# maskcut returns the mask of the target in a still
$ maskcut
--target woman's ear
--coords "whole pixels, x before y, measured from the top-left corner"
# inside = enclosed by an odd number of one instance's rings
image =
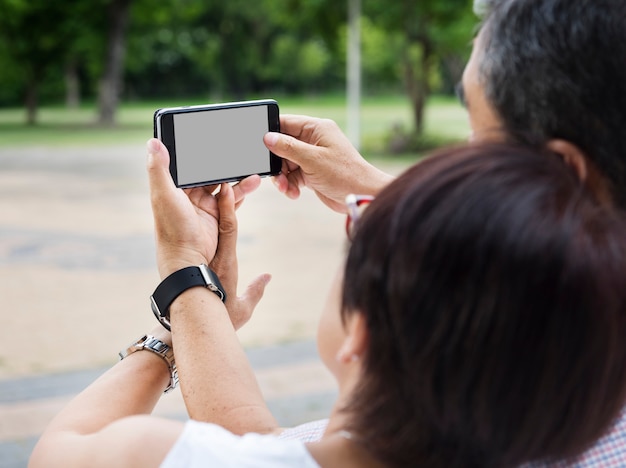
[[[548,141],[546,145],[547,149],[561,157],[566,164],[574,170],[581,182],[586,183],[589,175],[588,160],[584,152],[577,146],[567,140],[557,139],[553,139]]]
[[[369,343],[369,333],[367,327],[367,322],[365,316],[361,313],[356,311],[348,314],[346,320],[345,327],[346,335],[340,348],[337,353],[336,361],[346,364],[352,362],[359,361],[367,350]]]

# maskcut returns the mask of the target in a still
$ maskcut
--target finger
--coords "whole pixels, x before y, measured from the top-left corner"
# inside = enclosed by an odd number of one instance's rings
[[[188,196],[191,201],[196,205],[199,205],[204,197],[209,194],[213,191],[207,190],[203,187],[195,187],[193,188],[183,190]]]
[[[285,193],[288,197],[292,199],[296,199],[300,196],[301,192],[300,187],[307,186],[303,178],[302,170],[299,167],[297,170],[290,172],[287,176],[288,185]]]
[[[214,194],[219,186],[221,185],[219,184],[211,184],[213,185],[204,186],[203,189],[209,193],[212,194]]]
[[[275,154],[283,158],[293,162],[299,165],[303,162],[316,158],[320,149],[317,147],[301,141],[289,135],[273,132],[269,132],[264,135],[264,142],[267,148]]]
[[[304,130],[307,126],[316,125],[320,119],[303,115],[281,114],[280,119],[280,131],[285,134],[290,135],[296,138],[300,138]]]
[[[222,184],[218,198],[219,216],[219,236],[218,251],[234,254],[236,248],[237,232],[237,220],[235,212],[235,199],[233,189],[228,183]]]
[[[291,173],[288,175],[282,174],[282,173],[272,178],[274,184],[277,188],[279,192],[285,195],[291,199],[298,199],[301,193],[299,182],[300,179],[296,177],[296,173]]]
[[[300,186],[296,183],[292,182],[290,177],[288,177],[288,181],[289,181],[286,189],[284,193],[289,198],[295,200],[299,198],[301,194]]]
[[[289,183],[286,175],[282,173],[272,177],[272,181],[280,193],[281,193],[285,194],[288,188]]]
[[[256,175],[252,175],[242,180],[231,188],[233,188],[235,202],[236,206],[240,205],[247,195],[253,192],[260,186],[261,180],[260,176]]]
[[[247,310],[252,311],[260,301],[264,294],[265,288],[271,279],[271,274],[263,274],[258,277],[251,282],[247,287],[244,293],[240,298],[245,305]]]
[[[147,150],[148,154],[147,161],[147,169],[150,177],[150,181],[162,186],[174,185],[174,184],[169,172],[169,164],[170,160],[167,148],[157,139],[153,138],[147,141]]]
[[[170,192],[177,190],[169,171],[169,166],[170,158],[166,147],[157,139],[153,138],[147,142],[147,169],[149,181],[152,204],[155,211],[159,209],[164,209],[163,204],[169,204],[173,198]]]
[[[291,172],[298,170],[300,167],[299,165],[293,162],[286,159],[283,159],[283,163],[284,163],[281,168],[281,170],[283,173],[288,175]]]

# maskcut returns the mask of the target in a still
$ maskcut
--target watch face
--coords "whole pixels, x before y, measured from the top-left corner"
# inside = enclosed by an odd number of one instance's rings
[[[151,295],[151,308],[153,313],[161,325],[169,331],[171,331],[170,321],[169,321],[168,317],[162,316],[157,305],[156,304],[153,297]]]

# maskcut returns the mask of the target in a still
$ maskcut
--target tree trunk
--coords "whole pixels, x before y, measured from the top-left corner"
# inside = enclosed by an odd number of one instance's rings
[[[99,91],[99,123],[105,125],[113,125],[115,122],[115,114],[117,109],[122,82],[123,66],[126,44],[126,32],[129,20],[129,15],[131,0],[112,0],[109,6],[109,23],[108,46],[103,75],[100,82]]]
[[[411,103],[415,135],[420,136],[423,131],[423,118],[425,98],[424,91],[425,87],[423,83],[426,76],[426,70],[416,70],[417,65],[412,61],[410,54],[410,44],[407,44],[403,57],[403,62],[405,87]]]
[[[80,103],[80,84],[76,60],[72,59],[67,64],[65,70],[66,100],[65,98],[66,108],[73,109],[79,108]]]
[[[25,102],[26,106],[27,116],[27,125],[35,125],[37,120],[38,100],[38,81],[34,78],[30,78],[27,85],[26,90]]]
[[[411,97],[412,107],[412,111],[415,128],[415,134],[420,137],[423,133],[424,127],[424,119],[425,97],[420,93],[416,93]]]
[[[462,78],[463,72],[467,61],[459,54],[455,53],[447,55],[443,58],[443,90],[445,93],[453,95],[455,92],[456,87]]]
[[[431,73],[431,68],[433,61],[433,47],[429,40],[423,36],[407,43],[403,56],[405,75],[405,85],[411,101],[415,135],[418,137],[422,135],[424,128],[424,112],[427,99],[430,94],[430,86],[428,80]],[[418,47],[420,51],[420,58],[415,64],[412,58],[410,51],[412,47]]]
[[[347,134],[355,148],[360,149],[360,110],[361,88],[361,55],[360,50],[361,46],[360,29],[361,5],[361,0],[348,0],[348,27],[347,68],[347,95],[348,99],[347,114],[348,118],[347,125]]]

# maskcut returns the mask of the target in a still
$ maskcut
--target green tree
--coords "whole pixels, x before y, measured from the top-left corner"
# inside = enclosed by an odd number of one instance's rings
[[[396,58],[400,64],[405,88],[411,101],[414,125],[413,134],[418,137],[422,134],[424,126],[424,109],[426,101],[432,90],[432,79],[443,58],[465,48],[459,38],[466,34],[465,44],[469,41],[473,20],[471,0],[448,0],[444,2],[439,0],[398,0],[394,2],[387,2],[380,0],[364,0],[364,12],[373,23],[389,32],[398,32],[398,36],[392,36],[400,39],[400,55]],[[467,18],[472,18],[471,23]]]
[[[132,26],[129,31],[128,76],[128,92],[140,96],[186,96],[209,95],[212,100],[239,98],[270,91],[299,92],[314,90],[325,90],[341,81],[336,69],[336,54],[328,42],[311,24],[313,20],[309,10],[298,9],[287,2],[264,0],[252,3],[241,0],[225,2],[190,0],[180,0],[174,7],[169,3],[162,3],[148,11],[134,7]]]
[[[106,6],[107,21],[106,44],[106,52],[104,60],[103,72],[100,80],[98,94],[99,123],[105,125],[112,125],[115,121],[115,114],[117,109],[122,86],[124,61],[126,50],[126,34],[130,18],[130,7],[133,0],[109,0]]]
[[[0,0],[0,38],[5,47],[6,54],[4,60],[13,64],[12,75],[23,83],[24,100],[27,111],[27,123],[32,124],[36,123],[40,89],[43,82],[53,69],[57,72],[57,77],[61,76],[62,65],[67,57],[68,44],[72,44],[76,39],[80,16],[66,12],[79,13],[64,2],[51,2],[47,0]]]

